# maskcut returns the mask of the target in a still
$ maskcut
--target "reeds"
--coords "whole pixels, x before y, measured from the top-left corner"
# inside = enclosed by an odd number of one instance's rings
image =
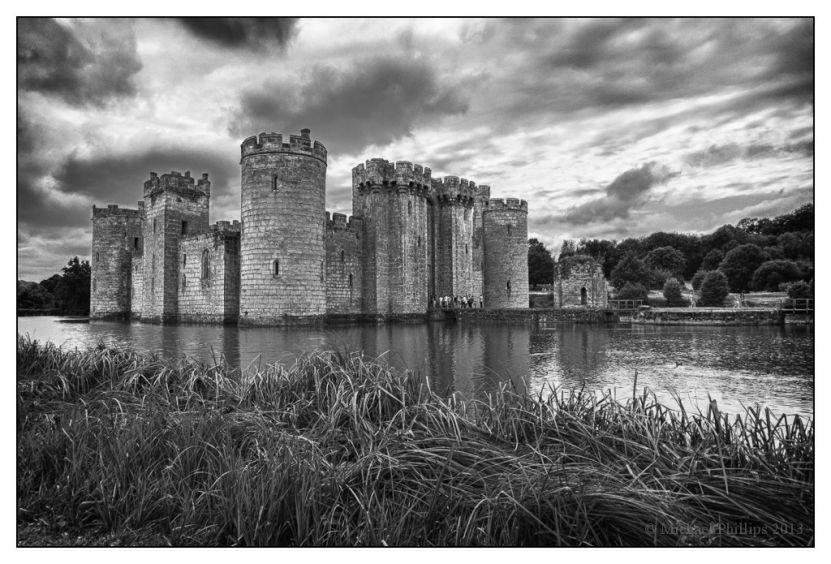
[[[624,404],[583,391],[554,390],[534,398],[504,389],[478,400],[437,396],[423,380],[351,354],[311,354],[289,367],[269,366],[244,374],[218,360],[209,366],[193,360],[165,361],[153,355],[100,347],[86,351],[64,351],[19,337],[17,344],[17,473],[19,530],[38,523],[43,534],[18,542],[48,544],[65,531],[84,544],[362,546],[678,546],[804,546],[814,544],[814,427],[810,420],[779,418],[757,408],[732,418],[712,406],[706,413],[688,413],[681,405],[671,410],[646,393]]]

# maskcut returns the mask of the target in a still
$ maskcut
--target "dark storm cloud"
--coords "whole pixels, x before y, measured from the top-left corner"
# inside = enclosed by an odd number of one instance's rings
[[[811,102],[813,94],[813,22],[805,19],[783,22],[745,18],[722,19],[701,18],[695,19],[599,19],[585,21],[550,19],[490,22],[484,32],[470,39],[490,49],[524,54],[512,58],[512,65],[497,73],[495,80],[506,95],[493,101],[501,107],[497,117],[508,123],[540,119],[540,114],[569,114],[580,111],[620,109],[676,99],[731,92],[734,98],[713,103],[708,112],[740,112],[777,105],[784,101]]]
[[[232,182],[238,183],[238,166],[233,157],[226,154],[213,154],[205,151],[173,148],[169,149],[159,148],[133,155],[107,155],[85,159],[69,156],[56,172],[55,177],[64,192],[82,194],[89,197],[99,205],[117,203],[135,206],[135,202],[142,197],[143,184],[149,177],[149,172],[154,171],[161,174],[175,170],[182,172],[188,170],[197,178],[204,172],[208,172],[212,185],[212,193],[223,194],[229,191]]]
[[[180,23],[198,37],[229,47],[237,47],[260,48],[272,42],[284,48],[297,32],[296,24],[299,18],[197,18],[179,18]]]
[[[79,38],[74,32],[51,19],[41,18],[19,18],[18,23],[17,53],[18,89],[25,91],[37,91],[58,96],[73,104],[90,103],[100,105],[116,97],[133,95],[136,91],[132,78],[142,67],[136,48],[136,42],[132,30],[127,29],[124,22],[110,22],[106,20],[96,20],[90,29],[89,38]]]
[[[355,153],[369,144],[385,144],[409,134],[415,126],[432,121],[443,116],[466,112],[468,105],[464,85],[457,82],[444,86],[439,82],[435,70],[423,62],[384,58],[364,62],[344,71],[323,65],[313,68],[304,83],[296,86],[276,79],[242,93],[239,108],[229,129],[234,135],[243,136],[262,131],[293,132],[308,126],[322,138],[330,151]]]
[[[608,221],[618,218],[627,218],[631,209],[642,203],[652,187],[663,183],[677,174],[653,163],[648,163],[639,168],[627,170],[612,181],[605,189],[606,195],[570,209],[565,214],[565,221],[571,224],[580,225],[600,221]]]
[[[723,165],[739,160],[748,160],[775,157],[783,153],[790,153],[808,156],[813,155],[814,140],[809,140],[782,146],[778,148],[768,144],[751,144],[743,147],[735,143],[720,145],[713,144],[706,149],[692,152],[684,156],[684,161],[690,166],[707,168]]]

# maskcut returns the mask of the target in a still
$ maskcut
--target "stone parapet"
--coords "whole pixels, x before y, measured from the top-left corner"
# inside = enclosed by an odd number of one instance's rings
[[[266,153],[283,153],[307,156],[327,162],[327,151],[324,145],[318,141],[311,142],[310,129],[301,129],[301,135],[289,135],[288,142],[284,142],[283,134],[273,132],[269,133],[264,132],[247,138],[241,143],[241,160],[251,155]]]

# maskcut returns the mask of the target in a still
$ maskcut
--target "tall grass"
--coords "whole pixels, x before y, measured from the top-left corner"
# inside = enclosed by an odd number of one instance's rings
[[[63,527],[86,543],[201,545],[392,546],[650,546],[654,545],[801,546],[813,544],[814,426],[800,419],[775,418],[767,411],[753,410],[732,419],[714,406],[704,414],[666,408],[647,393],[624,404],[580,391],[559,391],[533,398],[504,389],[480,399],[443,398],[432,392],[426,382],[350,354],[312,354],[287,367],[270,366],[245,374],[218,361],[209,365],[190,360],[169,362],[152,355],[101,347],[86,351],[64,351],[20,337],[17,343],[17,474],[19,530],[37,522],[46,534],[30,542],[45,543]]]

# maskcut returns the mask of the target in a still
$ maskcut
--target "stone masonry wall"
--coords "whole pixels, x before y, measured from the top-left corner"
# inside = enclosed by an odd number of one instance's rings
[[[570,270],[567,276],[562,276],[555,266],[555,285],[557,289],[558,301],[560,307],[587,305],[593,307],[606,307],[608,303],[608,289],[601,265],[595,261],[571,265]],[[585,289],[586,300],[584,305],[582,298],[583,289]]]
[[[183,237],[180,243],[179,264],[179,277],[178,320],[186,322],[231,323],[236,322],[239,311],[238,293],[239,283],[239,223],[220,222],[207,233]]]
[[[291,135],[285,144],[281,134],[265,133],[246,139],[241,145],[241,216],[242,222],[240,324],[280,324],[289,322],[288,317],[312,317],[325,315],[326,306],[324,225],[325,219],[326,148],[316,140],[312,145],[309,130],[303,129],[300,136]]]
[[[178,313],[179,279],[179,244],[183,235],[207,232],[208,226],[210,184],[205,173],[197,184],[188,171],[183,175],[175,170],[168,174],[158,175],[152,172],[144,187],[145,219],[143,227],[144,251],[144,294],[141,318],[154,321],[175,321]]]
[[[490,200],[490,186],[484,185],[476,186],[473,205],[472,243],[471,241],[472,255],[472,267],[471,292],[477,302],[483,296],[484,246],[483,225],[485,204]]]
[[[528,287],[527,236],[527,202],[516,199],[491,199],[484,212],[484,240],[485,244],[484,271],[484,308],[529,308]]]
[[[363,221],[365,237],[363,243],[363,309],[368,314],[395,315],[426,312],[428,305],[431,274],[430,261],[431,252],[429,231],[431,207],[427,201],[430,193],[430,169],[404,161],[392,163],[383,159],[372,159],[353,169],[353,210]]]
[[[133,242],[138,233],[141,223],[139,210],[131,209],[119,209],[117,205],[111,205],[106,208],[97,208],[93,205],[93,229],[92,244],[90,317],[97,318],[128,316],[130,312],[130,299],[132,272]]]
[[[344,214],[336,213],[330,218],[327,211],[325,236],[326,250],[326,293],[327,313],[347,313],[360,314],[362,310],[362,248],[363,242],[361,238],[363,227],[362,221],[357,218],[347,218]]]

